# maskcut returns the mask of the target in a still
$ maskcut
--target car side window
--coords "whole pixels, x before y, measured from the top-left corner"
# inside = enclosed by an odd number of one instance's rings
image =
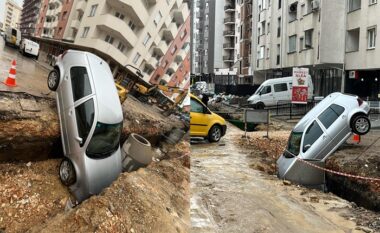
[[[84,67],[72,67],[70,70],[71,79],[74,102],[82,98],[91,94],[92,92],[88,74],[86,68]]]
[[[76,118],[78,131],[79,135],[82,139],[82,144],[81,142],[80,146],[83,146],[87,138],[92,126],[94,122],[94,112],[95,114],[94,107],[94,99],[90,99],[75,108]]]
[[[274,84],[274,91],[277,92],[283,92],[288,90],[287,88],[287,84],[285,83],[281,83],[279,84]]]
[[[262,89],[261,94],[266,94],[271,93],[271,86],[266,86]]]
[[[334,104],[333,104],[327,108],[318,118],[322,123],[327,130],[338,118],[344,111],[345,110],[344,107]]]
[[[203,105],[202,105],[195,100],[193,99],[191,99],[191,112],[199,113],[203,113]]]
[[[305,133],[303,144],[303,152],[306,152],[315,142],[323,133],[322,129],[316,121],[314,121],[309,127]]]

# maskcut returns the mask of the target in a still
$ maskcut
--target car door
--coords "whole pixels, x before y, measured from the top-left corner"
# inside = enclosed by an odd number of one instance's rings
[[[312,160],[319,159],[326,153],[326,149],[328,144],[330,140],[330,138],[327,133],[321,125],[321,124],[318,120],[314,120],[306,129],[303,136],[302,141],[301,147],[302,153],[302,157],[305,159],[310,159]]]
[[[205,113],[205,106],[199,102],[199,101],[194,98],[191,98],[190,122],[190,130],[191,136],[207,136],[208,130],[209,114]]]
[[[331,150],[343,140],[351,131],[349,126],[347,123],[347,113],[346,109],[342,106],[337,104],[331,104],[318,116],[318,120],[320,121],[327,132],[331,139],[327,149]],[[320,157],[320,159],[325,159],[325,157]]]
[[[260,97],[261,101],[266,105],[264,106],[270,106],[274,105],[274,98],[272,84],[271,86],[270,84],[263,87],[260,93]]]

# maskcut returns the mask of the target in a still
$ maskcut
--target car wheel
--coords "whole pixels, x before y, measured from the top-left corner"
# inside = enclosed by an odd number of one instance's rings
[[[66,186],[68,186],[73,185],[76,181],[76,175],[74,166],[70,160],[66,158],[64,158],[61,163],[60,165],[59,172],[61,182]]]
[[[264,103],[260,102],[256,104],[256,109],[264,109],[265,106]]]
[[[370,131],[371,125],[369,118],[365,115],[357,115],[359,116],[355,116],[352,121],[351,124],[352,131],[356,134],[360,135],[364,135],[368,133]]]
[[[49,73],[47,81],[48,87],[51,91],[56,91],[58,87],[60,78],[59,71],[56,69],[54,69]]]
[[[208,140],[211,142],[217,142],[221,139],[222,135],[222,128],[220,126],[216,125],[214,125],[209,131],[208,136]]]

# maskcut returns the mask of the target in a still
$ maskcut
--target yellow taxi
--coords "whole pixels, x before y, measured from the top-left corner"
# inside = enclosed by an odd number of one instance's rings
[[[227,127],[226,124],[225,119],[218,115],[214,113],[206,106],[202,102],[202,101],[195,96],[190,94],[191,101],[190,120],[190,137],[202,137],[206,138],[211,142],[218,142],[221,138],[221,137],[225,135]]]

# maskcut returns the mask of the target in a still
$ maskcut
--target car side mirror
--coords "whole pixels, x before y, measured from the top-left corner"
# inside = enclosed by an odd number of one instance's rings
[[[306,152],[311,146],[312,145],[309,144],[305,145],[303,150]]]
[[[82,138],[78,136],[79,137],[74,138],[81,144],[83,143],[83,139]]]

